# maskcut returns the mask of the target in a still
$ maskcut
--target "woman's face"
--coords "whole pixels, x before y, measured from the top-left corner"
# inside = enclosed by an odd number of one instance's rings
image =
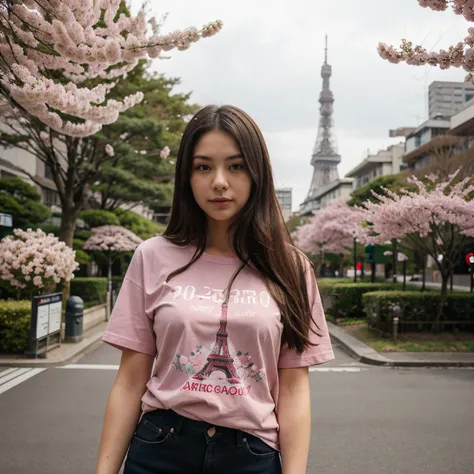
[[[247,203],[251,190],[251,179],[239,149],[233,137],[227,133],[219,130],[212,130],[201,137],[194,150],[190,183],[196,202],[209,218],[216,221],[231,221]],[[227,199],[218,203],[216,199]]]

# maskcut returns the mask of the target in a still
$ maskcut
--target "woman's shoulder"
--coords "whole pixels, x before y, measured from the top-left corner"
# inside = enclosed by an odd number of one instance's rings
[[[139,245],[136,250],[137,253],[141,254],[145,261],[152,258],[154,260],[161,260],[171,258],[175,258],[179,254],[189,253],[189,250],[187,246],[181,247],[171,242],[161,235],[158,235],[147,239],[141,243]]]

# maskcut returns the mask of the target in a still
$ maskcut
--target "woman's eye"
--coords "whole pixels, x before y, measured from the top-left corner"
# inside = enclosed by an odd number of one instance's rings
[[[244,169],[244,166],[241,164],[235,164],[231,166],[231,168],[235,167],[241,167],[236,169],[234,168],[234,170],[238,171],[236,170],[240,170]]]
[[[196,170],[201,171],[206,171],[201,168],[203,167],[207,167],[207,165],[201,164],[202,165],[198,165],[196,168]]]

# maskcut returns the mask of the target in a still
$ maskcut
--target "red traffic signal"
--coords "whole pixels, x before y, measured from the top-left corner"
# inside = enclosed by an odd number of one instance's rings
[[[360,262],[359,261],[356,265],[356,270],[361,270],[362,267]]]

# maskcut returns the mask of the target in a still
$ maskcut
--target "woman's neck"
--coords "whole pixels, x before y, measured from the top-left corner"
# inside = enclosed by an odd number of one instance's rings
[[[223,256],[233,256],[235,255],[230,236],[228,236],[228,223],[220,221],[213,221],[208,224],[208,230],[206,240],[206,252],[211,254]]]

